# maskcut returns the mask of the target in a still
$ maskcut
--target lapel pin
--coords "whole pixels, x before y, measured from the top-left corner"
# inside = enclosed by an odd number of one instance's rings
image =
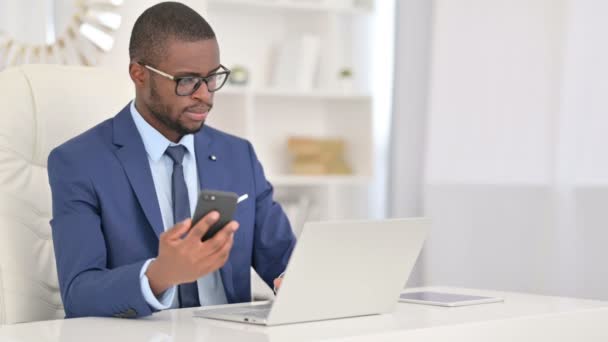
[[[209,158],[211,161],[217,161],[217,157],[214,155],[210,155]]]

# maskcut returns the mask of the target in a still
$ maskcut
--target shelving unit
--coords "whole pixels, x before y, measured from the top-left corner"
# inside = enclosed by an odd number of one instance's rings
[[[214,109],[209,119],[210,125],[250,140],[253,144],[271,183],[275,186],[277,199],[285,206],[288,214],[295,212],[289,206],[294,203],[301,207],[303,202],[309,203],[304,221],[300,214],[297,225],[307,220],[318,220],[366,217],[367,193],[373,177],[373,98],[370,85],[371,61],[371,30],[374,0],[207,0],[207,17],[218,36],[222,63],[228,67],[243,66],[249,71],[249,80],[246,85],[228,85],[215,95]],[[354,173],[346,175],[296,175],[290,173],[287,140],[291,136],[300,136],[326,138],[342,138],[346,143],[346,160]],[[277,86],[274,77],[277,46],[303,35],[311,35],[320,39],[319,63],[313,86],[308,88]],[[345,66],[354,70],[352,87],[343,87],[338,80],[339,70]],[[298,67],[294,64],[294,74]]]
[[[276,176],[272,175],[266,175],[273,185],[278,186],[314,186],[337,185],[366,185],[370,182],[370,177],[347,175],[341,176],[337,175],[319,176],[295,175],[280,175]]]
[[[333,90],[319,90],[305,91],[293,89],[267,88],[256,88],[232,86],[225,86],[221,91],[222,96],[224,94],[259,97],[291,97],[308,98],[344,100],[371,100],[371,94],[360,92]]]
[[[318,0],[209,0],[209,7],[212,9],[222,8],[249,7],[253,9],[260,8],[279,10],[308,11],[331,12],[349,14],[367,14],[372,9],[370,1]]]

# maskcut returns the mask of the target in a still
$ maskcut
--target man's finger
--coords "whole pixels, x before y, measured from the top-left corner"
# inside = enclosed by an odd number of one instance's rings
[[[205,258],[215,260],[214,268],[221,268],[226,262],[230,254],[233,244],[234,234],[231,233],[228,238],[221,247],[214,253]]]
[[[191,219],[186,219],[178,223],[165,232],[163,233],[167,239],[172,240],[180,238],[185,234],[187,233],[191,225]]]
[[[278,278],[274,279],[273,283],[275,291],[279,289],[281,285],[282,281],[282,278]]]
[[[229,241],[232,236],[239,226],[238,222],[234,221],[231,221],[222,228],[210,239],[206,241],[201,245],[201,249],[205,249],[204,255],[209,256],[217,252]]]
[[[219,213],[216,211],[212,211],[206,215],[198,222],[193,226],[187,237],[187,238],[193,242],[200,242],[204,235],[214,223],[218,221],[219,217]]]

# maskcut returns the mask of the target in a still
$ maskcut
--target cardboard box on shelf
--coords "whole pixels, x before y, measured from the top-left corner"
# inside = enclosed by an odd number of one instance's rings
[[[291,167],[291,172],[295,174],[320,175],[333,174],[349,174],[353,172],[346,162],[344,158],[345,144],[344,140],[340,139],[297,137],[292,137],[288,139],[288,150],[292,158]]]

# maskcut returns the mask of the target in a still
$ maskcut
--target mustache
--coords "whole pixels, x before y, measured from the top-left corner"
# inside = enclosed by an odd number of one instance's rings
[[[190,106],[185,108],[184,111],[201,112],[208,112],[212,109],[213,105],[207,104],[198,104],[196,105]]]

